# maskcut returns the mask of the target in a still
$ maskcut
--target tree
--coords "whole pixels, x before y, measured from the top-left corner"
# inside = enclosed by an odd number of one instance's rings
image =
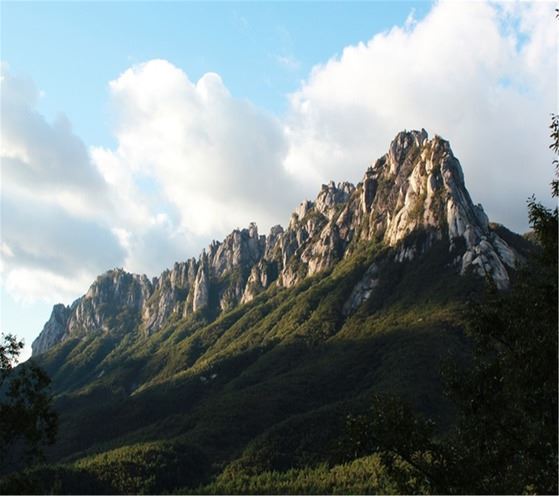
[[[550,147],[556,155],[559,155],[559,115],[555,114],[552,114],[552,121],[550,126],[552,142]],[[559,182],[558,178],[559,174],[559,161],[556,157],[553,162],[555,169],[555,174],[556,178],[552,181],[551,185],[552,189],[552,195],[555,197],[559,196]],[[557,17],[559,18],[559,9],[557,9],[558,15]]]
[[[442,439],[435,438],[433,424],[417,415],[408,407],[395,398],[375,397],[370,414],[349,418],[350,434],[361,455],[372,452],[378,453],[401,492],[425,492],[467,494],[483,493],[504,494],[533,493],[558,494],[558,462],[558,209],[548,209],[532,197],[528,202],[528,213],[537,249],[531,259],[519,269],[509,292],[499,292],[489,281],[484,300],[471,305],[466,332],[474,345],[472,361],[467,368],[448,363],[443,372],[447,394],[459,411],[456,427]],[[554,114],[551,125],[552,149],[559,155],[559,118]],[[555,178],[551,185],[554,198],[558,195],[558,163],[555,159]]]
[[[57,430],[57,414],[52,410],[51,399],[48,389],[50,380],[46,373],[32,362],[15,367],[20,352],[24,344],[11,334],[2,335],[0,342],[0,466],[3,473],[18,469],[24,465],[43,459],[43,446],[54,443]]]

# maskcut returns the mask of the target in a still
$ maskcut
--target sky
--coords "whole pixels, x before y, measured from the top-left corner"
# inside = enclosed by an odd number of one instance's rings
[[[234,228],[256,221],[262,234],[276,223],[285,224],[299,201],[314,198],[321,184],[331,179],[358,182],[371,162],[386,152],[392,138],[402,129],[424,129],[448,139],[463,168],[473,201],[482,203],[490,218],[518,232],[527,231],[526,199],[533,194],[550,206],[549,185],[552,173],[548,126],[551,112],[557,112],[557,26],[553,2],[440,2],[205,2],[195,3],[173,2],[1,2],[0,291],[0,330],[25,338],[24,359],[56,302],[70,303],[85,292],[97,275],[115,267],[155,276],[176,261],[195,256],[213,239],[221,239]]]

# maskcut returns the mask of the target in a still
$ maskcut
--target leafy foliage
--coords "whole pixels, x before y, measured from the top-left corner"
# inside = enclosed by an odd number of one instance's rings
[[[383,470],[382,466],[377,457],[371,456],[332,466],[321,464],[313,467],[295,468],[284,471],[266,471],[256,474],[230,471],[226,471],[210,484],[198,487],[194,491],[186,489],[178,491],[179,494],[185,493],[204,494],[369,494],[390,493],[393,489]]]
[[[178,443],[157,442],[132,445],[81,459],[75,463],[69,464],[36,467],[8,477],[0,481],[0,493],[5,494],[13,493],[96,494],[148,494],[159,493],[188,484],[193,485],[200,483],[208,473],[209,462],[200,451],[190,446]]]
[[[376,453],[392,479],[399,493],[409,494],[414,493],[425,493],[431,490],[435,493],[449,493],[448,487],[439,473],[444,460],[439,447],[433,439],[435,426],[433,422],[420,416],[406,403],[395,397],[384,395],[374,395],[369,412],[358,416],[348,415],[347,420],[348,433],[346,450],[351,458],[361,457],[371,453]]]
[[[49,377],[34,363],[24,364],[14,369],[14,365],[24,344],[12,335],[2,335],[2,341],[0,345],[0,461],[2,465],[0,472],[19,467],[23,463],[30,463],[43,457],[42,446],[54,442],[57,429],[57,416],[51,407],[51,398],[47,389],[50,382]]]
[[[550,125],[551,133],[550,135],[552,140],[550,147],[555,154],[559,156],[559,115],[555,114],[552,114],[552,121]],[[553,196],[555,197],[559,196],[559,179],[554,179],[551,184],[552,192]],[[555,168],[555,177],[559,176],[559,161],[556,157],[553,161],[553,164]],[[559,18],[559,13],[557,17]]]
[[[444,372],[447,383],[447,393],[459,410],[457,425],[441,439],[436,436],[433,422],[423,419],[401,400],[383,396],[375,398],[369,415],[351,416],[347,425],[355,456],[378,452],[400,492],[425,492],[459,494],[557,493],[557,377],[557,263],[553,266],[543,265],[544,255],[523,270],[511,292],[503,295],[491,288],[483,302],[474,305],[469,316],[468,334],[474,343],[473,361],[465,368],[449,362]]]

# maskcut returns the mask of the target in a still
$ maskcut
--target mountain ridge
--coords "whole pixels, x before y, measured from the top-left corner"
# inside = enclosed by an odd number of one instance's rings
[[[114,269],[98,277],[86,293],[70,306],[55,305],[51,316],[32,346],[33,355],[38,355],[71,337],[94,332],[125,332],[137,328],[148,335],[157,332],[173,315],[183,318],[200,312],[211,320],[221,313],[248,302],[273,285],[290,288],[309,277],[331,268],[342,259],[352,254],[361,243],[376,240],[392,248],[395,262],[410,261],[424,253],[437,241],[447,240],[455,269],[460,274],[471,272],[490,277],[501,290],[509,286],[509,271],[523,258],[490,225],[481,205],[474,205],[466,188],[460,163],[453,154],[448,142],[437,136],[429,140],[426,130],[400,132],[390,144],[389,151],[368,168],[362,181],[356,185],[347,182],[323,184],[315,200],[302,202],[292,214],[287,227],[273,226],[267,236],[259,234],[255,223],[244,229],[235,229],[221,242],[214,241],[197,257],[178,263],[151,280],[145,275],[131,274],[121,269]],[[364,272],[344,306],[344,313],[350,314],[372,295],[378,283],[378,267],[373,264]]]

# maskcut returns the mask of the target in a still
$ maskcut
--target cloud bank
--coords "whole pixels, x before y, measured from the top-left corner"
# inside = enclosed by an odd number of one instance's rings
[[[305,197],[311,197],[327,179],[359,181],[367,165],[385,152],[392,137],[401,130],[422,127],[449,140],[464,169],[466,180],[474,201],[482,203],[491,218],[521,232],[527,228],[525,200],[531,193],[546,199],[551,172],[548,131],[549,114],[556,109],[557,32],[551,3],[444,2],[435,4],[424,19],[417,21],[411,16],[401,25],[357,45],[345,47],[341,55],[313,68],[308,77],[290,98],[286,116],[276,116],[230,94],[219,74],[208,73],[195,82],[169,61],[153,60],[129,68],[109,84],[117,144],[114,148],[86,147],[63,116],[50,123],[37,111],[38,93],[32,82],[15,77],[2,65],[2,210],[1,277],[6,288],[19,298],[61,300],[83,293],[96,274],[115,266],[154,275],[175,261],[194,256],[212,238],[220,239],[232,229],[256,221],[263,232],[275,223],[285,223],[293,207]]]
[[[0,188],[1,198],[2,255],[0,267],[3,283],[9,291],[22,298],[31,300],[48,295],[52,298],[62,298],[83,288],[100,268],[122,263],[124,251],[106,221],[110,207],[110,192],[105,182],[91,161],[86,148],[80,139],[73,134],[69,122],[61,115],[52,123],[48,123],[36,110],[39,93],[31,81],[13,76],[5,65],[1,67],[1,103],[2,117],[0,154],[2,167]]]

